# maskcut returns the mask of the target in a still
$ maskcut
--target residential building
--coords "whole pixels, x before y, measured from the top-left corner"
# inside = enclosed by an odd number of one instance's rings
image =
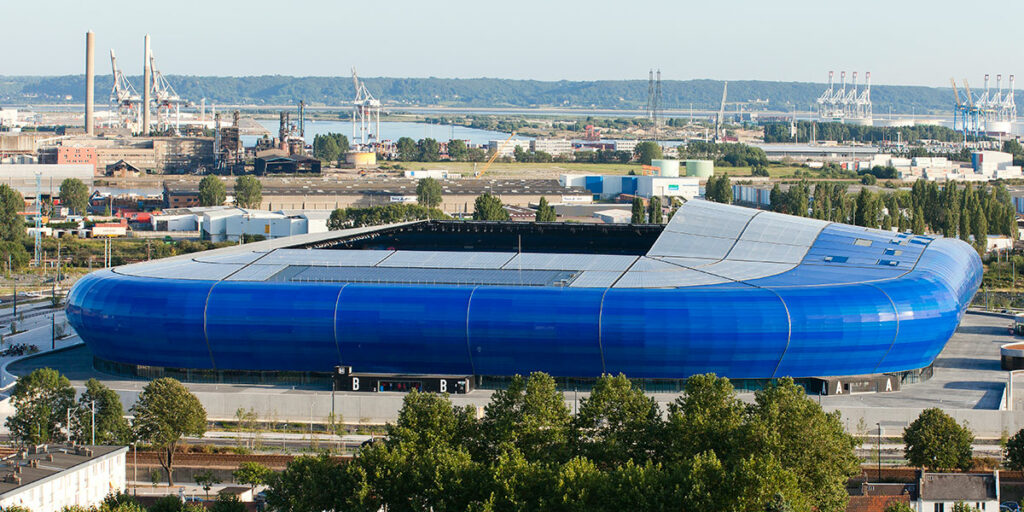
[[[634,139],[632,140],[618,140],[614,141],[614,151],[625,151],[630,153],[634,152],[636,147],[639,141]]]
[[[952,512],[956,502],[963,502],[979,512],[998,512],[1000,508],[999,489],[999,472],[983,473],[931,473],[922,471],[918,473],[918,498],[914,504],[915,512]]]
[[[574,149],[572,141],[567,139],[536,139],[531,142],[530,149],[535,152],[544,152],[554,156],[572,155]]]
[[[531,141],[527,140],[514,139],[506,141],[492,140],[488,142],[487,149],[489,151],[497,151],[498,156],[501,157],[512,156],[516,147],[520,147],[524,151],[529,151],[531,147]]]
[[[88,508],[99,505],[108,494],[126,489],[126,460],[127,447],[109,446],[84,446],[39,445],[0,459],[0,508],[5,510],[15,506],[23,507],[34,512],[56,512],[72,506]]]

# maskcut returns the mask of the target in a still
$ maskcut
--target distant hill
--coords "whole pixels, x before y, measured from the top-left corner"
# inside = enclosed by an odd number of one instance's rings
[[[367,88],[388,106],[517,107],[551,107],[625,109],[642,109],[646,104],[648,84],[646,80],[596,81],[543,81],[482,78],[476,79],[405,78],[364,78]],[[196,102],[205,97],[208,103],[270,105],[293,104],[302,99],[312,105],[343,105],[355,95],[350,77],[296,77],[286,76],[218,77],[180,76],[170,75],[168,79],[181,96]],[[49,76],[0,76],[0,104],[59,102],[70,96],[72,102],[82,102],[85,75]],[[768,100],[770,110],[808,109],[825,88],[824,84],[796,82],[730,81],[728,89],[728,101]],[[914,86],[873,86],[872,95],[875,115],[910,112],[940,114],[951,112],[952,93],[951,89]],[[719,106],[723,82],[716,80],[662,81],[662,107],[666,109],[715,109]],[[111,75],[96,78],[97,103],[106,103],[112,83]],[[128,77],[134,85],[142,82],[139,76]]]

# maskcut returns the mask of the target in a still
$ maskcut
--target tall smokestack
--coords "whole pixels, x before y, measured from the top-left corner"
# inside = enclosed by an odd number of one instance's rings
[[[88,31],[86,35],[86,78],[85,101],[85,126],[86,134],[90,136],[95,135],[94,122],[94,81],[95,77],[94,58],[94,32]]]
[[[143,108],[143,112],[142,133],[144,136],[149,134],[150,130],[150,115],[151,93],[152,71],[150,63],[150,36],[147,34],[144,39],[144,55]]]

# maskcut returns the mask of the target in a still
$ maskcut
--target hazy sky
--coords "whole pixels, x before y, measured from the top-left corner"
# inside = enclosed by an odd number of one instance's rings
[[[362,2],[315,0],[244,1],[198,0],[139,1],[0,0],[3,35],[0,50],[0,75],[84,74],[84,32],[96,31],[98,72],[109,73],[108,49],[113,47],[128,74],[141,74],[143,34],[150,33],[157,66],[166,74],[221,75],[347,75],[354,65],[362,76],[531,78],[540,80],[645,79],[649,67],[661,68],[664,79],[747,79],[825,82],[828,70],[872,71],[873,83],[946,86],[951,75],[981,84],[983,73],[1021,74],[1024,46],[1014,26],[1024,15],[1024,1],[877,0],[837,1],[830,0],[586,1],[535,0],[497,1],[390,0]]]

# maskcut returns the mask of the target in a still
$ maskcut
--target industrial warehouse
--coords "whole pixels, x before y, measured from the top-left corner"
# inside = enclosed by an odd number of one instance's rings
[[[667,225],[607,225],[429,221],[301,235],[98,271],[79,280],[68,297],[67,318],[94,355],[97,368],[130,372],[141,376],[172,375],[216,381],[280,371],[322,376],[341,371],[358,392],[359,376],[393,380],[429,375],[480,387],[512,375],[540,371],[564,378],[588,378],[620,372],[637,379],[672,380],[710,371],[737,380],[885,375],[897,384],[928,378],[933,361],[951,337],[981,281],[982,267],[976,251],[961,241],[863,228],[692,199],[681,207]],[[392,390],[380,379],[374,390]]]

